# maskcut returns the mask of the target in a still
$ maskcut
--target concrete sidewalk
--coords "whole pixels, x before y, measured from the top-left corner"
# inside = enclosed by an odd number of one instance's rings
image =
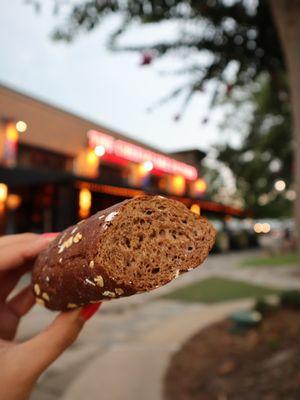
[[[191,309],[169,319],[152,330],[148,330],[138,337],[132,337],[130,341],[125,344],[112,346],[108,351],[94,359],[70,386],[63,397],[64,400],[81,400],[86,397],[90,400],[163,400],[163,380],[171,356],[189,338],[201,329],[225,317],[234,311],[250,307],[254,302],[250,300],[244,300],[212,306],[195,306]]]

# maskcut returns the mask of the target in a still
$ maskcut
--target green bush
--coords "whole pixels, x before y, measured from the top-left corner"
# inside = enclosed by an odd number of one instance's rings
[[[267,313],[269,311],[270,307],[270,306],[264,298],[258,298],[253,308],[254,311],[258,311],[259,312],[263,315]]]
[[[289,290],[291,291],[286,291],[281,294],[280,297],[281,305],[286,307],[290,307],[296,309],[300,309],[300,291],[298,290]]]
[[[256,302],[253,308],[254,311],[258,311],[260,313],[264,316],[268,313],[278,310],[278,309],[281,305],[281,300],[277,295],[275,296],[270,297],[264,298],[266,297],[261,297],[257,298]]]

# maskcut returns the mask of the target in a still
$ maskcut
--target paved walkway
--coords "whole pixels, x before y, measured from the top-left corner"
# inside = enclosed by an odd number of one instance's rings
[[[229,303],[213,306],[157,300],[160,296],[181,286],[212,276],[221,276],[276,287],[300,287],[300,280],[295,278],[298,269],[289,267],[263,268],[239,268],[241,260],[251,253],[234,253],[226,255],[215,255],[210,257],[205,266],[180,277],[168,285],[150,293],[110,302],[103,305],[100,312],[88,322],[78,341],[58,360],[48,370],[39,380],[31,400],[70,400],[83,399],[85,395],[91,400],[95,399],[108,400],[118,400],[119,390],[123,393],[122,400],[147,399],[145,387],[149,391],[151,400],[159,400],[161,392],[161,379],[171,353],[195,331],[217,319],[226,315],[231,307],[242,307],[244,302]],[[49,324],[54,315],[41,307],[35,307],[21,325],[20,330],[23,334],[18,338],[25,339]],[[108,381],[115,392],[103,390],[104,386]],[[129,376],[137,377],[129,382]]]
[[[244,300],[236,302],[203,307],[197,306],[186,309],[178,315],[169,318],[164,322],[136,337],[132,337],[129,341],[123,344],[114,345],[104,354],[95,358],[78,378],[70,385],[62,400],[80,400],[87,396],[91,400],[163,400],[163,386],[164,376],[171,357],[175,351],[179,349],[186,340],[201,329],[223,318],[234,311],[252,306],[253,301]],[[157,306],[162,306],[161,302],[157,302]]]

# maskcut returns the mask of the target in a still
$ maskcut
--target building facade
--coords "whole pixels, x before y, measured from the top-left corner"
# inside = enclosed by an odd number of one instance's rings
[[[217,215],[221,217],[228,215],[242,216],[243,211],[212,202],[205,196],[206,184],[201,177],[201,159],[206,155],[198,150],[167,154],[98,124],[57,108],[0,84],[0,234],[28,231],[38,232],[51,231],[59,231],[78,220],[125,199],[146,193],[164,195],[178,199],[198,213]]]

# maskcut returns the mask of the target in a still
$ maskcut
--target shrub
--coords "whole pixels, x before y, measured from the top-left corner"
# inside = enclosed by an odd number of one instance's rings
[[[289,290],[291,291],[286,291],[281,294],[280,297],[281,305],[285,307],[290,307],[296,309],[300,309],[300,291],[298,290]]]
[[[260,312],[263,315],[267,313],[270,309],[270,306],[264,298],[258,298],[256,301],[255,306],[254,304],[253,310]]]

